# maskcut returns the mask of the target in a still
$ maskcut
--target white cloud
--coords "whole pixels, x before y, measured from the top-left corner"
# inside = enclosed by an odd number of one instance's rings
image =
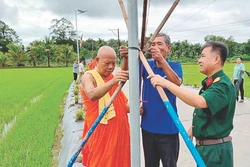
[[[15,0],[0,0],[0,19],[14,29],[23,41],[26,46],[35,39],[42,39],[45,35],[48,36],[50,32],[49,28],[51,20],[65,18],[70,21],[75,27],[75,19],[74,10],[78,9],[87,10],[89,11],[77,16],[79,35],[83,34],[83,39],[94,38],[100,38],[104,39],[117,38],[109,29],[120,29],[120,39],[127,39],[127,30],[123,19],[118,0],[93,0],[89,1],[77,0],[70,1],[66,0],[21,0],[23,1]],[[232,35],[237,42],[244,42],[250,39],[250,20],[249,18],[250,12],[249,8],[250,4],[250,0],[243,0],[239,1],[231,0],[181,0],[171,16],[162,30],[164,32],[170,35],[173,41],[184,40],[186,39],[192,43],[203,42],[204,36],[213,34],[226,37],[227,38]],[[174,0],[169,1],[163,0],[152,0],[150,6],[148,21],[147,35],[154,32],[164,16],[168,11]],[[139,37],[140,37],[142,6],[142,1],[138,1],[139,6],[138,11]],[[127,0],[124,0],[125,8],[127,5]],[[231,23],[233,24],[222,25],[227,23]],[[249,21],[241,22],[243,20],[247,20]]]

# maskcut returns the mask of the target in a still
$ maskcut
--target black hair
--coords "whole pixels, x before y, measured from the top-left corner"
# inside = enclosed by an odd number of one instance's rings
[[[212,47],[211,51],[214,52],[216,52],[220,55],[222,63],[223,66],[227,58],[229,51],[227,45],[221,42],[211,41],[212,42],[208,42],[202,46],[201,51],[205,48],[210,47]]]

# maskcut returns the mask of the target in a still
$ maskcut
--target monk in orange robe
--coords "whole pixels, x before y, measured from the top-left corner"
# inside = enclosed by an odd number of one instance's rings
[[[92,61],[88,63],[88,70],[92,70],[93,69],[97,66],[97,62],[94,58],[94,60],[90,60]]]
[[[91,66],[92,60],[87,64],[88,66],[88,70],[92,70],[92,64]]]
[[[128,118],[129,107],[127,103],[128,100],[122,91],[120,91],[102,120],[92,134],[82,151],[83,158],[82,160],[82,164],[87,167],[130,167],[130,132]],[[103,108],[100,104],[101,101],[107,103],[107,101],[112,95],[118,86],[118,82],[125,82],[128,78],[128,68],[128,58],[123,56],[123,62],[121,68],[122,70],[114,75],[111,74],[114,70],[116,61],[116,55],[114,50],[108,46],[104,46],[99,49],[96,59],[97,63],[97,68],[85,73],[82,78],[83,82],[81,84],[81,92],[86,111],[83,134],[83,138],[87,132],[99,115]]]

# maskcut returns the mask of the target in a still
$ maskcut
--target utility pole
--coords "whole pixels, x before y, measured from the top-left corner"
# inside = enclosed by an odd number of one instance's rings
[[[109,29],[118,39],[118,51],[121,45],[120,41],[119,28],[115,29]],[[118,52],[119,64],[121,62],[121,58],[119,50]],[[117,34],[114,32],[116,29],[117,33]]]
[[[92,38],[92,59],[94,59],[93,48],[93,42],[94,40]]]

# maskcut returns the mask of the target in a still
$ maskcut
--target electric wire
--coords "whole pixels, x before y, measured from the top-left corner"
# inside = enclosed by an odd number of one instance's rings
[[[246,22],[250,22],[250,19],[246,20],[244,20],[233,22],[226,23],[214,25],[203,27],[199,27],[190,29],[182,30],[178,30],[170,31],[169,29],[169,32],[182,32],[191,31],[203,29],[217,27],[224,26],[228,25],[241,23]]]
[[[217,0],[215,0],[211,2],[201,9],[186,19],[172,28],[168,31],[170,31],[174,29],[182,24],[193,17],[199,13],[212,4]]]

